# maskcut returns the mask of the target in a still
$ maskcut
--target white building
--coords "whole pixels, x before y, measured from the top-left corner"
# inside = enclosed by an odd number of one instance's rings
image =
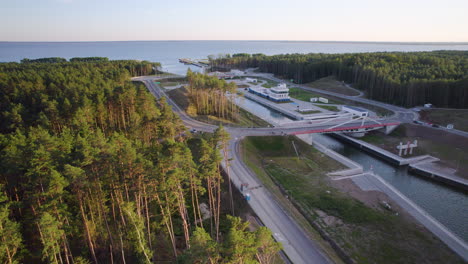
[[[310,97],[310,102],[314,103],[316,102],[327,103],[329,102],[327,98],[321,97],[312,97],[311,99]]]
[[[248,77],[244,80],[251,83],[257,83],[258,81],[258,80],[254,78],[250,78]]]
[[[276,87],[274,88],[280,89],[284,89],[282,90],[286,89],[288,91],[290,90],[288,89],[286,84],[285,83],[281,83]]]
[[[319,102],[324,103],[328,103],[328,99],[323,97],[319,97],[318,100]]]
[[[271,88],[256,88],[250,87],[248,91],[252,93],[265,98],[272,101],[277,102],[283,102],[290,101],[289,93],[289,89],[287,88],[286,84],[282,83],[275,87]]]
[[[365,117],[369,116],[369,111],[365,109],[357,107],[351,106],[342,106],[342,111],[344,111],[352,114],[356,116]]]

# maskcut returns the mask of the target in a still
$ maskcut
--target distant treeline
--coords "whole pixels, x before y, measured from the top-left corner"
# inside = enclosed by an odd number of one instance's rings
[[[366,92],[369,98],[393,104],[410,107],[427,103],[431,103],[438,107],[463,108],[468,108],[468,51],[434,51],[432,52],[389,52],[367,53],[333,54],[291,54],[268,56],[261,54],[248,54],[242,53],[211,60],[212,65],[216,67],[235,68],[259,67],[259,71],[272,73],[280,77],[293,80],[297,83],[307,83],[325,77],[333,75],[340,80],[351,83],[357,88]]]
[[[24,58],[26,59],[21,60],[21,63],[59,63],[66,62],[68,61],[64,58],[56,57],[50,57],[46,58],[30,59]],[[106,57],[75,57],[68,60],[71,62],[107,62],[110,60]]]
[[[71,58],[69,62],[64,58],[56,57],[50,57],[48,58],[28,59],[26,58],[21,60],[21,64],[42,64],[63,63],[62,67],[67,67],[71,65],[70,63],[84,62],[89,63],[109,63],[107,64],[103,64],[106,68],[110,64],[114,65],[119,68],[119,70],[123,67],[129,72],[131,76],[135,76],[144,75],[154,74],[157,68],[160,67],[160,63],[148,62],[149,61],[127,60],[114,60],[110,61],[107,57],[77,57]],[[5,63],[2,65],[16,65],[16,67],[22,67],[16,63]],[[73,64],[73,67],[78,67],[78,64]],[[89,67],[93,67],[93,65],[89,65]]]

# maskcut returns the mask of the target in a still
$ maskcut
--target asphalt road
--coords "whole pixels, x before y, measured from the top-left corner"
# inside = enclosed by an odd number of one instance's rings
[[[333,263],[322,251],[318,245],[306,235],[306,233],[273,198],[267,189],[263,188],[258,188],[248,192],[251,196],[250,205],[254,211],[261,220],[272,232],[276,240],[282,243],[284,252],[292,263],[320,263]],[[250,171],[242,161],[243,160],[239,153],[239,142],[244,135],[256,134],[260,135],[271,134],[272,131],[277,131],[284,130],[284,128],[257,128],[259,129],[228,128],[227,131],[231,133],[229,156],[234,159],[231,162],[231,180],[238,189],[242,183],[247,183],[251,186],[260,186],[261,183],[253,172]],[[179,114],[185,125],[200,131],[211,132],[218,126],[209,125],[198,121],[191,118],[174,103],[171,99],[166,96],[168,104],[172,106],[174,111]],[[151,77],[146,78],[142,77],[136,80],[142,81],[147,87],[152,94],[158,98],[165,96],[164,91],[155,84]]]
[[[309,87],[304,85],[298,84],[293,83],[285,80],[274,77],[273,74],[265,73],[256,73],[251,70],[250,69],[246,75],[251,76],[255,76],[260,77],[271,80],[277,82],[283,83],[309,91],[320,94],[328,95],[347,100],[349,100],[379,107],[389,110],[395,113],[393,117],[397,117],[400,122],[411,122],[419,117],[417,112],[401,107],[380,102],[372,100],[358,96],[349,96],[338,93],[328,91]]]
[[[251,197],[250,204],[252,208],[265,225],[272,230],[275,239],[283,244],[284,252],[293,263],[333,263],[321,250],[317,243],[309,238],[304,231],[276,201],[267,189],[263,188],[257,188],[248,192]],[[322,129],[329,128],[331,124],[309,124],[299,121],[297,125],[290,124],[286,127],[258,128],[241,128],[227,127],[226,129],[231,135],[229,154],[229,158],[232,158],[231,164],[231,180],[238,189],[242,183],[246,183],[250,186],[262,186],[256,175],[245,164],[239,150],[239,143],[243,137],[248,136],[276,135],[287,134],[315,129]],[[166,96],[163,90],[154,83],[154,77],[141,77],[133,79],[142,81],[153,95],[159,98],[166,97],[168,103],[179,116],[187,127],[194,128],[200,131],[211,132],[215,130],[217,126],[208,124],[195,120],[190,117],[175,104],[170,98]],[[411,122],[418,117],[416,113],[410,110],[358,97],[350,97],[322,91],[320,89],[320,93],[330,94],[334,96],[357,101],[386,108],[395,112],[394,115],[388,118],[379,120],[379,122]],[[434,225],[432,219],[426,219],[422,213],[418,212],[417,220],[426,221],[429,226]],[[361,121],[347,123],[346,126],[358,126],[364,123]],[[452,246],[456,244],[451,236],[443,241],[450,241],[448,245]],[[375,124],[375,121],[367,121],[363,124]],[[436,224],[433,229],[441,229]],[[439,236],[445,232],[435,233]],[[315,92],[316,89],[311,88],[307,88]],[[412,201],[404,201],[408,204]],[[410,210],[415,208],[406,208]],[[467,249],[462,247],[461,250]],[[272,80],[277,79],[273,77]]]
[[[249,68],[246,75],[260,77],[278,82],[286,83],[286,84],[316,93],[320,94],[333,96],[339,98],[367,104],[391,110],[395,114],[391,117],[401,123],[411,123],[415,120],[419,120],[419,115],[417,111],[389,104],[384,103],[361,97],[363,94],[356,96],[349,96],[319,89],[309,87],[304,85],[292,83],[288,81],[274,77],[274,75],[269,73],[256,73],[252,71],[254,70]],[[427,126],[431,129],[443,130],[450,133],[465,137],[468,137],[468,132],[463,131],[455,129],[437,128]]]

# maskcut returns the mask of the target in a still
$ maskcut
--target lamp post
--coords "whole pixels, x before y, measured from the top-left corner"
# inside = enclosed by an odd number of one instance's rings
[[[288,195],[287,198],[289,199],[290,203],[289,210],[290,208],[290,212],[292,215],[292,205],[293,207],[292,202],[292,197],[293,199],[292,195],[292,191],[290,190],[285,190]]]
[[[456,172],[458,172],[461,158],[461,150],[458,148],[456,148],[458,152],[458,157],[456,169]]]

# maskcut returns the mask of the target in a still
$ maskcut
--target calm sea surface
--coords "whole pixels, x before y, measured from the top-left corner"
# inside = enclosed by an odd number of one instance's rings
[[[96,56],[107,57],[111,59],[135,59],[161,62],[164,70],[175,73],[184,74],[188,67],[178,62],[179,58],[201,59],[211,55],[241,53],[262,53],[267,55],[291,53],[343,53],[389,51],[421,51],[444,50],[468,50],[468,43],[449,43],[445,44],[435,43],[382,43],[360,42],[329,42],[253,41],[132,41],[130,42],[0,42],[0,62],[19,61],[24,58],[62,57],[68,59],[74,57],[85,57]]]

